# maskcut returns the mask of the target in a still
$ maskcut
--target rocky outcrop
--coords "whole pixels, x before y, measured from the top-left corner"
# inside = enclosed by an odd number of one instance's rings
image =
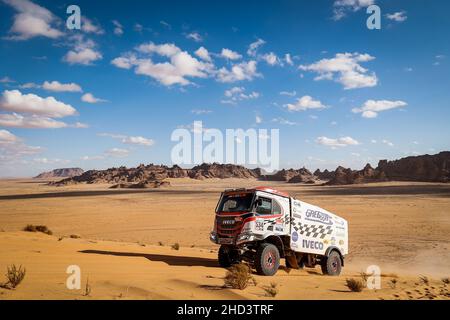
[[[271,175],[263,175],[259,178],[262,180],[269,181],[283,181],[291,183],[314,183],[316,179],[314,175],[307,169],[303,167],[304,168],[298,169],[283,169]]]
[[[135,168],[129,168],[123,167],[115,168],[111,168],[104,170],[89,170],[78,176],[51,183],[49,184],[58,186],[82,183],[92,184],[99,183],[114,184],[117,188],[143,185],[148,184],[155,184],[161,186],[166,178],[185,178],[187,177],[195,179],[220,178],[220,179],[229,178],[255,178],[259,177],[258,172],[252,169],[248,169],[242,166],[227,164],[220,164],[214,163],[212,164],[204,164],[196,166],[191,169],[183,169],[176,165],[170,167],[162,165],[156,165],[152,164],[146,165],[142,164]]]
[[[356,184],[374,182],[386,181],[387,179],[383,173],[376,169],[372,168],[370,164],[368,164],[361,170],[353,170],[348,168],[338,167],[334,173],[334,177],[325,184],[330,185],[337,185]]]
[[[334,178],[335,174],[335,172],[334,171],[330,171],[326,169],[322,172],[318,169],[314,172],[314,176],[315,176],[320,180],[328,181]]]
[[[60,169],[55,169],[51,171],[41,173],[35,177],[33,177],[37,179],[60,178],[72,177],[77,176],[83,174],[84,170],[80,168],[58,168]]]
[[[440,182],[450,182],[450,152],[446,151],[433,155],[412,156],[393,161],[381,160],[378,165],[377,170],[383,172],[389,180],[406,181]]]
[[[229,178],[250,179],[255,178],[264,181],[282,181],[292,183],[314,183],[318,180],[327,181],[327,185],[342,185],[396,180],[405,181],[450,182],[450,152],[442,152],[435,155],[427,155],[403,158],[393,161],[381,160],[375,169],[369,163],[361,170],[354,170],[340,166],[334,172],[326,170],[322,171],[316,170],[314,174],[304,167],[300,169],[283,169],[273,174],[266,174],[261,168],[249,169],[239,165],[214,163],[210,164],[202,164],[189,169],[184,169],[176,165],[171,167],[151,164],[147,165],[142,164],[135,168],[120,167],[103,170],[92,170],[84,172],[80,169],[58,169],[51,172],[55,175],[64,174],[72,174],[76,175],[57,182],[51,182],[50,185],[67,185],[79,183],[103,183],[114,184],[114,187],[139,188],[166,186],[164,182],[166,178],[189,178],[201,180],[213,178],[222,179]],[[37,177],[50,177],[44,175],[40,175]]]
[[[359,171],[338,167],[334,173],[334,177],[326,184],[331,185],[357,184],[364,183],[386,181],[407,181],[430,182],[450,182],[450,152],[442,152],[435,155],[427,155],[408,157],[393,161],[383,160],[379,161],[377,168],[372,168],[369,163],[363,169]]]
[[[244,179],[251,178],[258,178],[259,176],[257,169],[249,169],[239,165],[227,164],[217,164],[219,163],[207,164],[205,163],[194,167],[188,171],[188,176],[195,179],[216,178],[224,179],[225,178],[240,178]]]

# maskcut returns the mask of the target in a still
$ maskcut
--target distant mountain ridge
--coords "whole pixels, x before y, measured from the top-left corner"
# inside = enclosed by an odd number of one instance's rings
[[[317,170],[313,173],[304,167],[300,169],[283,169],[271,175],[264,173],[261,168],[249,169],[243,166],[231,164],[205,163],[189,169],[183,169],[177,165],[169,166],[152,164],[146,165],[142,164],[134,168],[119,167],[102,170],[91,170],[84,172],[79,168],[67,169],[56,169],[49,173],[43,173],[44,177],[57,176],[57,174],[72,174],[65,179],[50,184],[60,186],[81,183],[108,183],[118,185],[118,187],[141,186],[155,186],[168,185],[160,183],[168,178],[188,178],[200,180],[214,178],[223,179],[227,178],[256,179],[263,181],[282,181],[290,183],[304,183],[313,184],[320,181],[326,181],[326,185],[338,185],[355,184],[386,181],[412,181],[435,182],[450,182],[450,152],[446,151],[435,155],[412,156],[393,161],[381,160],[376,168],[372,168],[369,163],[361,170],[354,170],[339,166],[335,171]]]
[[[78,176],[78,175],[83,174],[84,170],[80,168],[58,168],[60,169],[55,169],[51,171],[41,173],[35,177],[33,178],[59,178],[57,177],[64,178]]]

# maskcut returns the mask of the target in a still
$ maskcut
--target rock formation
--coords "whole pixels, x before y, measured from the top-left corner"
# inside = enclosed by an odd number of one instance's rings
[[[58,168],[60,169],[55,169],[51,171],[41,173],[35,177],[33,178],[40,179],[56,178],[58,177],[62,178],[78,176],[79,175],[84,173],[83,169],[79,168]]]

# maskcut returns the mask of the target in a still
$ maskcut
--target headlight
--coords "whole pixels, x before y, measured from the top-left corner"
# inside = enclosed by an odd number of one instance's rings
[[[251,235],[249,234],[243,233],[245,234],[240,234],[237,239],[237,242],[246,241],[250,239]]]
[[[210,235],[210,240],[214,242],[216,242],[217,238],[217,236],[215,232],[211,232]]]

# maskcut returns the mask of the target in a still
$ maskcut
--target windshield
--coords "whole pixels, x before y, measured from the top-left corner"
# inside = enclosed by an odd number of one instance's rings
[[[225,195],[223,196],[216,212],[233,212],[246,211],[250,211],[253,197],[253,193],[242,193],[238,194]]]

